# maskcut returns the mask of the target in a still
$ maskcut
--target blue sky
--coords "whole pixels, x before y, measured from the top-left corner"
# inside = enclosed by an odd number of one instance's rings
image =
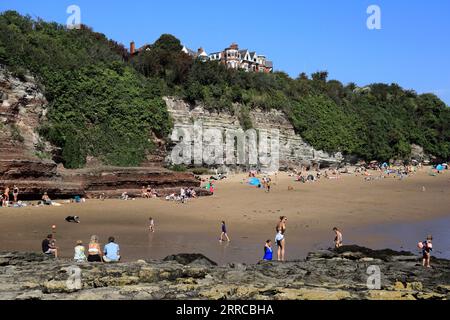
[[[137,46],[155,41],[161,33],[172,33],[190,48],[195,49],[201,46],[208,52],[218,51],[235,41],[243,48],[249,48],[267,56],[274,61],[275,68],[286,72],[295,77],[301,72],[311,73],[320,70],[327,70],[332,78],[346,83],[355,81],[359,86],[375,82],[397,83],[406,88],[415,90],[420,93],[434,92],[450,106],[450,4],[449,0],[424,1],[420,0],[307,0],[260,0],[251,2],[210,0],[202,1],[168,0],[161,1],[51,0],[0,0],[0,11],[12,9],[21,13],[64,24],[69,16],[66,12],[68,5],[77,4],[81,10],[81,22],[128,47],[130,41],[134,40]],[[377,4],[381,10],[381,30],[369,30],[366,26],[368,5]]]

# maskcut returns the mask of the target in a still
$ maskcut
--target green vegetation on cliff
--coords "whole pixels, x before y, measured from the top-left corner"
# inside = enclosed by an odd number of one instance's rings
[[[411,144],[419,144],[427,152],[441,159],[450,159],[450,109],[434,94],[418,94],[413,91],[403,89],[397,85],[375,84],[360,88],[353,84],[344,85],[337,80],[329,80],[327,72],[318,72],[311,75],[301,74],[295,80],[282,72],[266,74],[229,70],[215,62],[196,61],[181,51],[181,41],[170,35],[163,35],[148,49],[131,58],[123,46],[84,26],[79,30],[68,30],[63,26],[21,16],[15,12],[9,11],[0,15],[0,62],[20,76],[28,69],[40,78],[50,105],[48,120],[40,129],[42,134],[61,149],[61,159],[68,168],[83,167],[86,155],[96,156],[106,163],[125,166],[139,164],[152,149],[151,132],[160,137],[166,137],[171,125],[169,115],[162,99],[163,95],[174,95],[193,103],[201,100],[207,108],[235,112],[244,128],[253,127],[248,113],[254,108],[282,110],[290,120],[297,132],[315,148],[357,156],[367,160],[377,159],[408,158]]]

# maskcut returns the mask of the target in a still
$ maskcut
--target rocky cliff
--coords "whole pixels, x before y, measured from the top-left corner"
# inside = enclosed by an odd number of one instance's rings
[[[334,154],[329,154],[320,150],[316,150],[302,139],[298,134],[296,134],[292,125],[287,118],[284,113],[278,110],[264,111],[258,109],[250,110],[249,117],[254,128],[259,132],[265,132],[270,134],[269,131],[274,129],[279,131],[279,164],[281,169],[303,165],[308,166],[318,164],[322,166],[336,166],[344,160],[342,154],[338,153]],[[165,99],[169,112],[174,120],[174,128],[183,128],[190,129],[195,121],[201,121],[204,129],[208,129],[212,128],[222,130],[236,130],[241,129],[239,115],[224,111],[219,113],[208,111],[202,104],[192,106],[181,100],[167,96]]]
[[[272,262],[261,262],[255,265],[230,264],[223,266],[218,266],[210,260],[199,254],[184,254],[167,257],[164,261],[148,261],[140,260],[134,263],[102,264],[74,263],[62,260],[53,260],[40,254],[6,252],[0,254],[0,299],[35,300],[76,299],[84,300],[113,299],[205,299],[310,300],[374,299],[393,300],[422,300],[435,299],[442,300],[450,298],[450,261],[433,259],[433,269],[428,269],[421,267],[419,257],[407,252],[396,252],[389,250],[376,251],[356,246],[345,246],[336,251],[325,250],[309,254],[306,260],[282,263]],[[381,272],[380,289],[368,289],[369,266],[377,266]]]
[[[94,197],[103,192],[108,196],[118,196],[124,191],[128,191],[130,195],[138,195],[142,186],[150,185],[162,194],[172,192],[181,186],[198,188],[201,184],[192,174],[173,172],[157,166],[149,166],[138,168],[116,168],[99,166],[80,170],[66,170],[51,159],[55,148],[39,136],[38,129],[41,123],[45,120],[47,111],[47,102],[36,79],[30,75],[26,75],[19,78],[13,75],[0,65],[0,188],[18,186],[21,192],[21,199],[40,199],[44,191],[48,192],[50,197],[63,198],[77,195]],[[196,189],[201,195],[205,194],[204,190]]]

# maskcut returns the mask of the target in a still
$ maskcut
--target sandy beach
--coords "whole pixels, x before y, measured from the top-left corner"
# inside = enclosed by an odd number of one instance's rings
[[[302,184],[283,172],[273,177],[273,184],[271,193],[249,186],[245,175],[235,175],[225,180],[217,182],[214,196],[195,199],[184,205],[159,199],[137,199],[133,201],[111,200],[90,200],[81,204],[64,204],[59,207],[0,208],[0,250],[40,251],[41,242],[51,230],[51,225],[56,225],[56,238],[62,257],[72,257],[76,240],[83,240],[86,246],[91,234],[98,234],[103,245],[109,236],[115,236],[121,247],[121,253],[125,261],[140,259],[159,259],[171,254],[186,252],[202,253],[218,263],[236,262],[255,263],[261,259],[265,240],[274,238],[276,224],[280,215],[288,216],[286,238],[286,258],[291,260],[304,257],[307,252],[331,246],[333,238],[332,227],[337,226],[343,230],[345,244],[354,243],[375,248],[387,245],[413,250],[417,242],[426,236],[425,232],[434,232],[436,247],[448,245],[448,240],[438,236],[448,230],[441,223],[450,223],[450,173],[446,171],[435,177],[429,176],[428,171],[424,169],[413,176],[400,180],[392,177],[375,181],[364,181],[363,176],[342,175],[340,179],[322,179],[318,182]],[[221,219],[226,221],[231,242],[222,244],[219,241]],[[64,219],[70,215],[77,215],[82,220],[80,224],[67,223]],[[155,219],[156,233],[148,232],[148,219],[151,215]],[[446,256],[448,248],[439,252]],[[295,189],[288,191],[289,185]]]

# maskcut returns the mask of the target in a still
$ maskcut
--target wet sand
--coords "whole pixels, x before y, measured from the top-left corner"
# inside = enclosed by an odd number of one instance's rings
[[[344,175],[338,180],[333,179],[304,184],[295,181],[284,172],[273,178],[273,185],[270,193],[248,186],[244,175],[237,175],[217,183],[215,196],[192,200],[187,204],[180,204],[157,199],[137,199],[133,201],[109,200],[104,201],[90,200],[82,204],[64,204],[60,207],[0,208],[0,250],[39,251],[42,239],[51,231],[51,225],[56,224],[56,236],[62,256],[71,258],[76,240],[81,239],[87,245],[90,235],[97,234],[103,245],[109,235],[115,236],[120,245],[123,258],[128,261],[139,259],[159,259],[171,254],[185,252],[202,253],[219,263],[236,262],[255,263],[262,257],[265,240],[274,238],[276,224],[280,215],[288,216],[286,238],[286,259],[300,259],[310,251],[331,246],[334,236],[331,230],[334,225],[343,229],[345,244],[355,243],[375,248],[386,246],[414,250],[417,242],[425,237],[427,233],[436,233],[434,244],[437,255],[447,255],[449,242],[446,230],[450,229],[450,171],[435,177],[428,176],[428,171],[424,170],[403,180],[391,178],[367,182],[362,176]],[[231,243],[219,243],[220,220],[226,220]],[[69,215],[78,215],[82,219],[80,224],[66,223],[64,218]],[[156,233],[148,232],[148,219],[151,215],[155,219]],[[289,186],[295,187],[293,191],[288,191]]]

